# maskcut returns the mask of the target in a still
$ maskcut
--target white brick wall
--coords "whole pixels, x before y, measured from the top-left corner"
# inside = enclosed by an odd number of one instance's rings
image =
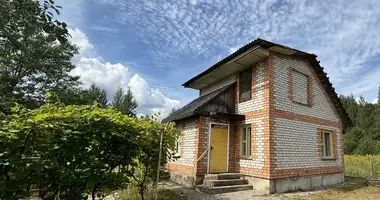
[[[313,168],[318,167],[341,166],[343,160],[342,157],[342,153],[341,134],[338,128],[324,126],[280,118],[276,118],[275,121],[275,139],[276,169],[278,170],[300,168]],[[336,131],[337,139],[338,156],[337,160],[321,160],[318,154],[318,147],[317,128]]]
[[[252,136],[251,134],[252,145],[255,149],[251,152],[253,157],[250,159],[240,159],[240,166],[242,167],[258,169],[262,169],[264,166],[264,141],[263,143],[264,138],[264,134],[263,117],[259,118],[251,119],[245,121],[241,124],[252,124],[254,125],[254,129],[252,129]]]
[[[232,75],[228,77],[227,77],[216,83],[206,87],[200,90],[200,96],[202,96],[216,90],[228,85],[236,81],[237,80],[236,75]]]
[[[181,135],[181,149],[182,153],[179,159],[176,160],[172,163],[184,164],[182,165],[193,166],[194,164],[195,144],[196,128],[196,124],[195,120],[190,120],[192,121],[186,121],[183,129]]]
[[[274,57],[275,69],[275,90],[274,94],[275,98],[275,108],[286,111],[294,112],[294,113],[306,115],[337,122],[339,121],[339,117],[334,113],[332,105],[330,99],[325,97],[324,93],[325,93],[324,89],[318,84],[316,79],[312,78],[313,84],[313,92],[314,98],[312,107],[295,103],[289,99],[288,94],[288,71],[290,67],[307,75],[312,75],[312,70],[305,62],[289,59],[285,59],[277,57]]]
[[[252,81],[256,81],[256,83],[252,88],[255,92],[255,96],[252,97],[253,99],[249,101],[243,102],[235,105],[235,112],[238,114],[243,114],[249,112],[256,111],[264,108],[264,62],[260,62],[255,68],[254,66],[254,70],[257,70],[257,74],[255,78],[254,76]]]

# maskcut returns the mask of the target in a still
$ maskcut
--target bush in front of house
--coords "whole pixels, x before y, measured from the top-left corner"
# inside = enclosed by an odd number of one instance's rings
[[[372,162],[373,164],[373,170],[374,176],[380,176],[380,156],[378,155],[368,155],[364,156],[358,155],[346,155],[344,156],[345,164],[345,176],[363,178],[371,177],[372,175]]]
[[[161,130],[164,136],[163,151],[165,156],[169,149],[173,148],[178,132],[171,123],[163,124],[148,118],[140,119],[132,118],[119,112],[112,108],[107,109],[97,105],[85,106],[72,105],[66,106],[59,103],[48,103],[37,109],[30,110],[18,105],[12,109],[12,115],[1,116],[0,133],[0,199],[13,199],[28,198],[33,193],[44,199],[87,199],[90,193],[93,198],[106,195],[115,190],[126,188],[130,183],[138,168],[148,160],[151,164],[144,173],[151,179],[158,162],[159,141]]]

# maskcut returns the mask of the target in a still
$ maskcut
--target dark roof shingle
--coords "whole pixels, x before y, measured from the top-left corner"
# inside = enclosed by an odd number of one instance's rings
[[[201,107],[209,102],[225,91],[230,87],[231,87],[233,83],[230,84],[217,90],[216,90],[204,95],[199,97],[186,105],[178,110],[172,113],[167,117],[162,120],[162,122],[166,122],[175,121],[190,117],[201,113],[197,113],[197,109]]]

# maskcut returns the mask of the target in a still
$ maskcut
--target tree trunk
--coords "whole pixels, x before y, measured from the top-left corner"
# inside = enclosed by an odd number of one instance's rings
[[[92,200],[95,200],[96,196],[96,187],[94,187],[91,194],[92,198]]]
[[[141,200],[144,200],[144,184],[139,184],[139,191],[141,198]]]

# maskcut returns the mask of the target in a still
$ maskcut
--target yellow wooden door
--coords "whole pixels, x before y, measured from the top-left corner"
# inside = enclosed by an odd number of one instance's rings
[[[228,146],[227,148],[228,142],[228,129],[226,128],[212,128],[211,131],[211,142],[210,163],[210,173],[228,172],[227,171],[227,156]]]

